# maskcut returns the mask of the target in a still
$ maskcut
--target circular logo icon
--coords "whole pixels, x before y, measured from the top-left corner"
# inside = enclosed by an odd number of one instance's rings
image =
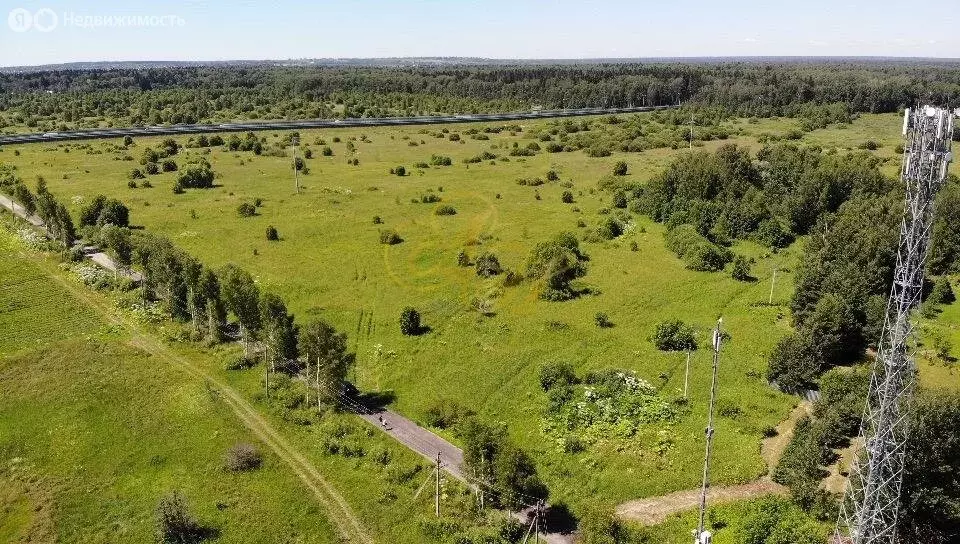
[[[42,8],[35,13],[33,17],[33,25],[35,29],[41,32],[49,32],[53,30],[57,27],[59,21],[56,12],[49,8]]]
[[[33,23],[33,15],[29,10],[22,8],[16,8],[11,10],[8,16],[8,23],[10,28],[15,32],[25,32],[29,30]]]

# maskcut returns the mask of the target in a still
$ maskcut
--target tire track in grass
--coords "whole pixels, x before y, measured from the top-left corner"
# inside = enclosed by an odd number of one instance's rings
[[[280,458],[314,494],[323,507],[328,511],[328,517],[345,541],[369,544],[374,542],[349,505],[342,496],[299,451],[288,442],[245,400],[234,389],[219,381],[171,350],[135,324],[120,316],[110,307],[87,292],[85,288],[71,283],[44,268],[44,273],[67,290],[74,296],[102,315],[105,320],[125,329],[132,335],[130,344],[183,370],[193,377],[204,380],[217,389],[221,397],[242,423]]]

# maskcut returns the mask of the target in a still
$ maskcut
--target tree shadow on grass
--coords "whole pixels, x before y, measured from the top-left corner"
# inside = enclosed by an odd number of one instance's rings
[[[364,406],[375,411],[380,411],[385,409],[396,400],[396,395],[394,391],[390,390],[384,391],[377,391],[361,393],[357,393],[357,400]]]
[[[549,506],[544,512],[545,524],[547,531],[553,533],[569,534],[575,531],[577,527],[577,520],[565,502],[558,502]]]

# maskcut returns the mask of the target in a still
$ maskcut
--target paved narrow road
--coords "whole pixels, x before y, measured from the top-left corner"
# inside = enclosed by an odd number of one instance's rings
[[[87,254],[87,257],[92,261],[103,268],[115,273],[126,277],[136,283],[142,282],[142,277],[140,273],[128,269],[120,266],[107,254],[101,251],[96,251]],[[13,201],[4,195],[0,195],[0,205],[9,210],[17,216],[27,221],[34,226],[42,230],[45,234],[49,235],[42,220],[37,215],[28,215],[23,207]]]
[[[357,415],[383,431],[413,451],[418,453],[432,462],[436,462],[438,451],[441,457],[441,468],[451,475],[464,483],[468,483],[467,478],[462,471],[463,459],[463,451],[434,433],[421,427],[411,420],[388,410],[382,410],[369,413],[358,413]],[[385,425],[381,425],[380,420],[382,416]]]

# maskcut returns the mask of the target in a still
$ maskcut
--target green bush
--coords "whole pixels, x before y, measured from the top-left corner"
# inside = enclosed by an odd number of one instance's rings
[[[750,263],[748,259],[741,255],[737,255],[733,262],[733,267],[731,273],[732,278],[739,281],[749,281],[753,279],[751,275]]]
[[[594,320],[597,327],[602,328],[608,328],[613,327],[613,323],[609,319],[607,314],[603,312],[597,312],[594,317]]]
[[[572,192],[568,190],[562,192],[561,199],[562,203],[573,203],[574,201],[574,197]]]
[[[498,259],[493,253],[485,252],[478,255],[475,262],[476,274],[479,276],[487,278],[498,275],[503,271]]]
[[[954,291],[953,291],[948,277],[942,276],[935,280],[933,287],[927,300],[935,304],[952,304],[956,299]]]
[[[400,318],[400,327],[402,335],[413,336],[418,335],[422,332],[421,317],[418,311],[411,307],[407,307],[402,310]]]
[[[662,351],[682,351],[697,350],[697,345],[693,328],[680,320],[671,320],[658,323],[651,338],[652,341],[657,348]]]
[[[449,205],[441,205],[434,211],[435,215],[442,216],[449,216],[457,214],[457,210],[453,206],[448,204]]]
[[[546,300],[559,301],[575,298],[576,294],[571,285],[572,281],[586,274],[586,257],[580,252],[578,239],[571,233],[561,233],[554,239],[537,244],[528,258],[525,275],[530,278],[543,280],[543,284],[540,293],[540,297]]]
[[[451,166],[452,162],[451,158],[446,156],[436,155],[432,155],[430,161],[430,165],[435,166]]]
[[[248,443],[237,443],[228,450],[225,456],[225,468],[232,472],[240,472],[253,470],[260,467],[262,463],[262,455],[258,449],[253,445]]]
[[[443,429],[452,428],[474,416],[475,412],[454,400],[444,399],[436,400],[424,411],[425,421],[428,425]]]
[[[730,251],[711,242],[698,232],[692,224],[682,224],[667,231],[665,239],[667,247],[681,258],[689,269],[701,271],[715,271],[722,270],[726,264],[733,258]]]
[[[179,492],[175,491],[161,498],[157,510],[157,532],[156,539],[159,544],[179,544],[195,542],[202,540],[204,535],[204,529],[191,514],[183,497]]]
[[[392,245],[398,244],[403,241],[399,234],[393,229],[381,229],[379,235],[379,240],[381,244]]]
[[[544,391],[548,391],[556,387],[566,387],[572,385],[578,384],[579,380],[576,375],[573,366],[567,362],[560,361],[546,364],[542,367],[539,374],[540,385]]]
[[[628,166],[626,162],[622,161],[618,161],[615,165],[613,169],[613,175],[618,176],[623,176],[627,175],[628,171]]]
[[[266,239],[269,241],[279,241],[279,235],[277,229],[271,225],[266,228]]]
[[[237,210],[239,217],[251,217],[256,215],[256,207],[252,204],[244,202],[238,206]]]

